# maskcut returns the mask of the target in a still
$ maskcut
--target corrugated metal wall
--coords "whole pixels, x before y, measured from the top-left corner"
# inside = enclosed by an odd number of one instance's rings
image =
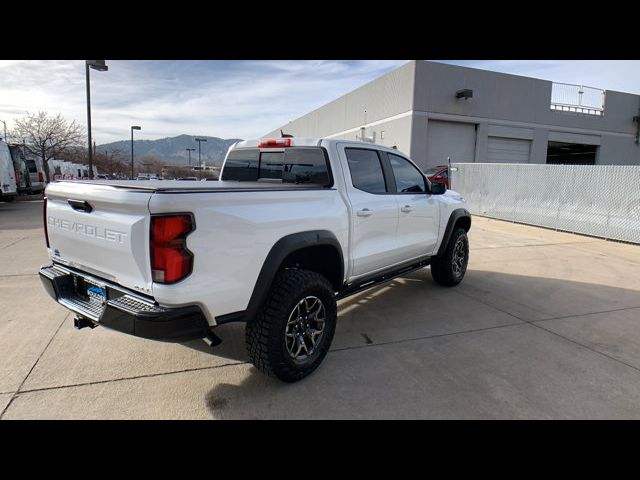
[[[640,243],[640,166],[599,165],[595,166],[466,163],[452,164],[451,181],[451,188],[464,196],[472,214],[497,218],[606,238]]]

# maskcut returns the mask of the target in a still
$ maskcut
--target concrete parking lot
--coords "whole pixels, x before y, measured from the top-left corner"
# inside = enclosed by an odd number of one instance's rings
[[[640,418],[640,247],[483,218],[475,217],[470,235],[471,259],[465,281],[454,290],[434,285],[427,268],[340,302],[338,326],[332,350],[315,374],[296,384],[285,384],[262,375],[246,361],[242,323],[227,325],[216,331],[225,341],[213,351],[200,341],[179,345],[142,340],[102,328],[74,330],[70,313],[46,296],[36,272],[47,260],[41,224],[42,200],[0,204],[0,419],[219,419],[320,418],[362,419],[459,418],[463,419],[520,418]]]

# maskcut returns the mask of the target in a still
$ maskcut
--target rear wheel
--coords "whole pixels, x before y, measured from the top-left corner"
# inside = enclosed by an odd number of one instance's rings
[[[444,286],[454,286],[458,284],[463,280],[467,267],[469,255],[469,246],[467,234],[464,228],[457,228],[453,233],[442,255],[433,259],[431,263],[431,273],[434,280],[437,283]]]
[[[312,373],[322,362],[328,351],[335,331],[337,312],[335,296],[331,285],[326,278],[315,272],[296,269],[283,270],[277,277],[266,302],[258,315],[247,323],[245,336],[247,349],[251,362],[265,374],[276,377],[286,382],[295,382]]]

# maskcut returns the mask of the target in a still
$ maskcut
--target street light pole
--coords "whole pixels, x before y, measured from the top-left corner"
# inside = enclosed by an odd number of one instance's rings
[[[195,138],[194,140],[198,142],[199,148],[198,147],[199,157],[199,179],[200,181],[202,177],[202,173],[201,154],[201,142],[206,142],[207,140],[203,138]]]
[[[86,60],[85,64],[86,74],[86,84],[87,106],[88,141],[89,169],[89,179],[93,179],[93,162],[92,139],[91,114],[90,99],[90,74],[89,69],[91,68],[100,71],[107,71],[109,67],[105,64],[105,60]]]
[[[188,161],[189,169],[191,166],[191,152],[196,150],[194,149],[196,148],[188,148],[186,149],[188,152]]]
[[[136,130],[141,130],[141,126],[131,126],[131,177],[132,181],[134,178],[134,142],[133,131]]]
[[[6,122],[2,120],[0,120],[4,125],[4,141],[6,144],[8,140],[7,137],[7,131]]]

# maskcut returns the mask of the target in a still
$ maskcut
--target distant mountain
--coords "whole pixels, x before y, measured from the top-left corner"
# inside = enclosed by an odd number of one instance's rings
[[[241,139],[224,139],[216,137],[180,135],[180,136],[166,138],[155,140],[134,140],[134,155],[137,164],[144,156],[154,156],[172,165],[188,165],[188,155],[187,148],[195,148],[195,151],[191,152],[191,165],[198,165],[198,143],[193,138],[204,138],[208,141],[201,143],[201,156],[203,164],[220,166],[230,146]],[[116,150],[121,152],[123,157],[130,158],[131,144],[129,139],[95,146],[98,154],[106,151],[109,155]]]

